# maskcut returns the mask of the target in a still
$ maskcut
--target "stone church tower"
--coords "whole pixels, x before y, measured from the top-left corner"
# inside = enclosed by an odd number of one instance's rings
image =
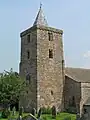
[[[20,76],[26,80],[27,86],[27,91],[21,98],[20,102],[20,106],[23,106],[25,110],[25,111],[29,111],[33,108],[36,108],[37,110],[41,107],[48,107],[48,106],[52,107],[53,105],[56,106],[57,110],[62,110],[64,106],[63,100],[63,96],[64,78],[64,69],[63,50],[63,44],[62,39],[63,31],[58,29],[53,28],[48,26],[47,22],[44,16],[42,8],[41,9],[41,5],[35,21],[32,27],[26,30],[20,34],[21,38],[21,51],[20,70]]]

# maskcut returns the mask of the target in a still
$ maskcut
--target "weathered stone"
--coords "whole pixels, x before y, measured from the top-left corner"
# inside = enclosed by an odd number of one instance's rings
[[[62,36],[62,31],[55,29],[43,27],[38,26],[24,36],[21,37],[21,56],[20,71],[20,75],[24,78],[25,78],[27,73],[30,74],[31,78],[30,83],[28,86],[28,94],[25,95],[19,103],[25,107],[27,106],[30,110],[33,106],[33,108],[38,109],[43,106],[51,106],[55,105],[59,110],[62,109],[63,107],[62,99],[63,93],[63,76],[62,65],[63,55]],[[49,41],[48,34],[48,32],[51,32],[53,35],[53,41]],[[52,49],[53,51],[53,59],[49,58],[49,49]],[[27,43],[27,36],[29,33],[31,37],[30,39],[30,43]],[[30,59],[27,59],[27,50],[31,51],[30,52]],[[52,96],[51,92],[52,90],[53,94]],[[61,106],[62,104],[62,108],[58,107]],[[58,56],[59,55],[61,56]]]
[[[64,93],[64,103],[65,107],[64,105],[66,111],[69,107],[72,107],[76,108],[76,112],[80,113],[78,112],[80,112],[80,107],[81,93],[81,83],[78,82],[67,76],[65,76],[65,80]],[[76,104],[73,104],[71,103],[73,102]],[[73,105],[71,106],[69,105],[71,104]],[[74,102],[73,100],[74,97]]]

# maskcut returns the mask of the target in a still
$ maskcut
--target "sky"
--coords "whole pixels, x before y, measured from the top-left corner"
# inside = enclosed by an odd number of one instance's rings
[[[32,25],[34,21],[40,5],[40,2],[42,2],[44,13],[48,22],[48,25],[55,28],[62,29],[64,33],[63,35],[64,53],[65,62],[66,66],[71,67],[73,67],[90,68],[90,0],[1,0],[0,3],[0,72],[2,72],[5,70],[10,70],[10,68],[13,68],[13,70],[18,72],[19,71],[20,53],[20,47],[21,49],[20,42],[20,33],[24,30],[32,26]]]

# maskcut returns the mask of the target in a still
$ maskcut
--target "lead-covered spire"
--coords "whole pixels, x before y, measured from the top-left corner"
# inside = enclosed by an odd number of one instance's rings
[[[34,23],[33,26],[36,25],[44,26],[48,26],[47,22],[44,15],[42,8],[42,4],[40,2],[40,7],[36,18]]]

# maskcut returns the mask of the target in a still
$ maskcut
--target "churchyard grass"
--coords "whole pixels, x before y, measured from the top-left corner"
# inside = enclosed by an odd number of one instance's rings
[[[57,115],[55,120],[59,120],[63,120],[68,117],[71,117],[71,120],[76,120],[76,115],[74,114],[64,113],[61,113],[57,114]],[[52,115],[46,114],[47,115],[43,115],[41,116],[42,120],[53,120],[55,119],[52,119]]]
[[[65,113],[61,113],[57,114],[57,115],[55,120],[63,120],[68,117],[71,117],[71,120],[76,120],[76,115],[75,114]],[[53,120],[55,119],[52,119],[52,115],[50,114],[44,114],[42,115],[41,116],[41,120]],[[18,118],[18,113],[17,111],[16,115],[11,117],[12,119],[13,120],[14,118]],[[30,114],[28,113],[23,113],[22,117],[28,116]],[[0,118],[0,120],[9,120],[6,118],[7,119],[1,118]]]

